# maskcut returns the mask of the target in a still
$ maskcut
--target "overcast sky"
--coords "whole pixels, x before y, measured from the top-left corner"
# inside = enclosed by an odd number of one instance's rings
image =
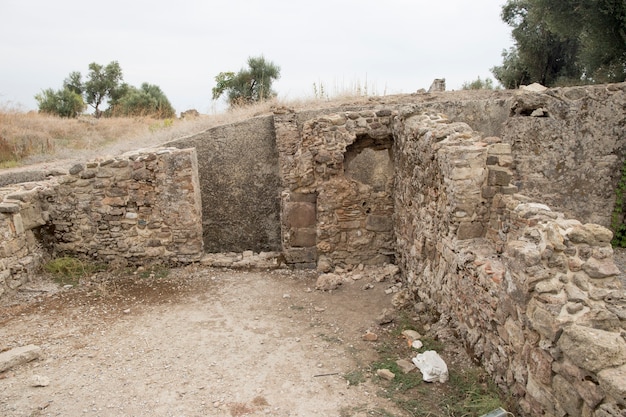
[[[459,89],[464,82],[492,76],[489,69],[502,63],[501,52],[512,45],[510,28],[503,23],[499,16],[504,0],[318,0],[307,2],[292,0],[177,0],[111,0],[96,2],[80,0],[0,0],[0,104],[19,105],[24,110],[36,109],[35,94],[46,88],[59,89],[70,72],[78,71],[86,75],[91,61],[104,65],[114,60],[120,62],[125,82],[137,86],[144,82],[159,85],[178,112],[193,108],[208,114],[223,107],[212,102],[211,95],[215,75],[222,71],[237,71],[244,67],[249,56],[263,56],[281,67],[281,78],[274,85],[281,99],[313,97],[313,84],[322,85],[332,94],[367,84],[369,93],[382,94],[409,93],[429,86],[434,78],[446,78],[447,89]]]

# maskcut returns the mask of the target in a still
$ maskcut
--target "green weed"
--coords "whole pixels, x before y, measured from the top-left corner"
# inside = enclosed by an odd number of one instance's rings
[[[344,379],[348,382],[348,385],[352,386],[356,386],[365,381],[365,377],[363,371],[361,370],[354,370],[343,375]]]
[[[106,270],[106,266],[99,264],[81,260],[73,257],[64,256],[50,261],[43,265],[43,269],[52,275],[55,282],[61,285],[77,285],[80,279],[88,275],[101,271]]]
[[[390,382],[388,392],[392,394],[396,392],[405,392],[422,384],[422,377],[420,373],[416,371],[405,373],[399,368],[394,359],[386,358],[380,361],[374,362],[371,366],[372,370],[374,373],[379,369],[387,369],[396,375]]]

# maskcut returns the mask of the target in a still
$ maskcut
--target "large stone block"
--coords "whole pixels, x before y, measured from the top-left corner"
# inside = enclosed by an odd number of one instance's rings
[[[605,278],[617,275],[621,272],[615,264],[612,258],[597,259],[593,257],[591,257],[582,265],[582,269],[592,278],[599,278],[597,279]]]
[[[315,263],[317,258],[317,248],[292,248],[284,251],[285,261],[288,264],[296,264],[303,263],[308,264]]]
[[[306,228],[315,226],[316,222],[316,209],[315,204],[306,202],[288,202],[285,206],[285,213],[286,224],[288,228]]]
[[[291,235],[290,244],[293,247],[312,247],[316,246],[317,235],[315,228],[310,228],[306,229],[295,229],[291,231]]]
[[[460,240],[464,240],[468,239],[479,238],[483,236],[484,232],[484,225],[480,222],[461,222],[458,229],[457,234],[457,238]]]
[[[626,364],[626,343],[619,333],[610,332],[593,328],[574,325],[572,325],[564,329],[563,333],[558,342],[559,347],[565,356],[569,358],[573,363],[582,368],[593,372],[597,372],[606,368],[615,367]]]
[[[560,407],[567,412],[570,417],[581,417],[582,405],[582,400],[572,385],[564,378],[558,375],[554,377],[553,384],[554,394],[558,401]]]
[[[379,232],[385,232],[393,230],[393,223],[392,219],[390,215],[368,215],[366,222],[366,229],[370,231]]]
[[[488,176],[488,185],[493,186],[505,186],[509,185],[512,177],[511,173],[509,169],[492,166],[490,166]]]
[[[605,369],[598,373],[598,379],[601,388],[621,405],[626,405],[626,365],[621,365],[623,366]]]
[[[35,345],[28,345],[9,350],[5,352],[0,353],[0,372],[3,372],[11,368],[34,360],[39,358],[41,354],[41,348]]]

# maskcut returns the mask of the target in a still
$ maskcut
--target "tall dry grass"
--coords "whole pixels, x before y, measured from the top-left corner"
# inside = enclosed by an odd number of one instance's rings
[[[357,102],[367,98],[356,94],[351,96],[347,94],[336,98],[323,97],[285,101],[274,99],[248,106],[232,108],[225,112],[212,115],[204,115],[191,119],[169,119],[161,120],[148,117],[120,118],[104,118],[96,119],[91,116],[82,116],[76,119],[61,118],[34,112],[26,112],[0,105],[0,169],[63,160],[85,160],[99,156],[115,155],[135,149],[157,146],[174,139],[191,135],[216,126],[233,123],[253,117],[270,114],[274,106],[287,106],[296,110],[305,110],[349,102]]]

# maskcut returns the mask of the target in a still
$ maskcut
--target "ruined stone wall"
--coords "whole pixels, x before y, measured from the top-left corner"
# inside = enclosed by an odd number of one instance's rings
[[[301,131],[293,114],[288,112],[275,116],[281,154],[280,161],[284,190],[282,194],[282,229],[283,249],[287,262],[299,266],[315,266],[319,258],[329,268],[333,265],[382,264],[393,260],[393,229],[391,219],[393,211],[393,175],[391,149],[393,141],[391,135],[390,126],[393,115],[387,108],[378,110],[348,111],[326,116],[320,116],[305,122]]]
[[[53,252],[59,254],[71,254],[106,261],[121,260],[131,263],[140,261],[189,262],[199,260],[203,254],[200,195],[196,154],[194,149],[180,150],[172,148],[125,155],[117,158],[74,165],[68,175],[59,178],[55,194],[46,196],[49,216],[47,229],[53,236]]]
[[[39,228],[47,222],[46,206],[42,204],[41,196],[55,192],[50,184],[42,184],[30,183],[19,186],[8,187],[0,189],[0,298],[5,292],[14,290],[23,285],[41,264],[44,253],[43,246],[36,233]]]
[[[406,108],[394,122],[396,166],[395,209],[394,220],[399,264],[410,295],[440,313],[442,321],[457,331],[477,360],[481,362],[496,381],[515,396],[526,415],[619,416],[625,408],[626,342],[622,334],[626,328],[626,296],[616,276],[619,272],[612,260],[611,232],[598,224],[582,224],[518,194],[512,183],[512,147],[495,139],[484,140],[465,124],[451,123],[436,115],[415,113]]]
[[[612,232],[597,224],[584,224],[520,195],[496,195],[486,240],[497,249],[488,256],[475,250],[467,251],[474,256],[464,269],[465,277],[483,283],[490,293],[481,300],[482,308],[473,312],[480,316],[482,324],[468,323],[461,327],[461,333],[477,355],[482,356],[487,369],[520,398],[524,411],[531,415],[614,416],[626,410],[626,342],[623,336],[626,325],[626,294],[617,277],[619,271],[613,261]],[[456,308],[457,316],[471,312],[463,308]]]
[[[148,262],[185,263],[199,260],[203,254],[200,198],[196,155],[194,150],[161,149],[130,154],[112,159],[90,162],[72,167],[69,174],[57,177],[45,182],[22,184],[0,189],[0,234],[2,241],[0,252],[0,294],[16,289],[27,281],[44,259],[53,256],[70,255],[105,262],[117,262],[123,264],[134,264]]]

